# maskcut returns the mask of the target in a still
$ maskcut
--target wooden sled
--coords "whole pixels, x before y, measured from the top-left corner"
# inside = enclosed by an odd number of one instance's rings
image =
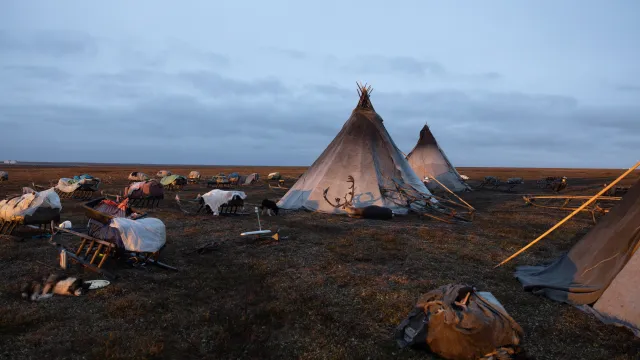
[[[218,214],[221,216],[232,216],[249,215],[249,213],[241,213],[237,211],[242,209],[244,205],[244,200],[237,196],[234,197],[234,198],[226,203],[221,205],[218,209]],[[189,214],[193,214],[193,210],[189,211],[188,208],[192,209],[196,206],[195,214],[199,214],[202,212],[210,214],[213,214],[213,212],[208,205],[206,205],[203,198],[193,200],[187,200],[186,203],[191,205],[189,205],[186,210],[179,198],[178,200],[176,198],[178,206],[184,213]]]
[[[582,206],[581,205],[592,198],[592,196],[537,196],[527,195],[522,197],[526,206],[531,206],[548,209],[570,211],[574,211]],[[603,215],[609,212],[611,207],[613,206],[612,202],[618,201],[622,199],[621,197],[605,196],[600,196],[597,201],[603,201],[605,204],[595,202],[589,206],[579,211],[590,213],[594,224],[597,222],[596,215]]]
[[[95,193],[98,189],[101,182],[99,178],[94,178],[81,185],[75,190],[71,192],[64,192],[53,186],[55,191],[61,199],[87,200],[91,199]],[[41,190],[45,190],[51,187],[46,187],[38,185],[33,184],[36,189]]]
[[[119,249],[114,243],[96,238],[84,233],[77,232],[73,230],[56,227],[55,226],[49,242],[66,251],[66,256],[74,262],[80,264],[84,267],[90,270],[103,275],[111,280],[115,280],[118,276],[102,268],[109,257],[116,259],[125,259],[131,261],[134,266],[138,266],[146,264],[151,264],[166,269],[178,271],[178,269],[163,263],[158,260],[159,255],[165,246],[156,252],[150,253],[129,252],[123,249]],[[80,241],[80,245],[75,250],[66,248],[55,241],[55,237],[61,235],[69,235],[77,237]]]
[[[0,219],[0,235],[13,235],[16,230],[21,227],[26,226],[37,230],[41,233],[48,233],[52,231],[52,224],[60,222],[60,209],[40,208],[31,216],[26,216],[18,220],[4,220]]]
[[[219,215],[243,215],[240,213],[238,213],[238,210],[243,208],[244,204],[244,200],[237,196],[234,196],[234,198],[226,203],[221,205],[218,209]],[[205,204],[204,199],[200,198],[198,201],[199,207],[196,213],[198,214],[203,210],[209,214],[213,214],[213,212],[208,205]]]
[[[125,197],[117,194],[110,194],[103,191],[101,194],[104,197],[118,202],[122,199],[127,198],[129,199],[129,205],[133,207],[148,208],[152,208],[159,207],[160,203],[164,198],[164,195],[155,197],[149,196],[150,197],[138,198]]]
[[[177,269],[158,261],[158,257],[164,246],[156,252],[132,252],[119,247],[113,242],[106,239],[100,239],[94,236],[89,235],[89,227],[86,234],[69,229],[54,227],[50,241],[53,245],[60,246],[67,252],[67,256],[74,261],[95,272],[100,273],[112,279],[117,277],[102,268],[105,262],[110,256],[114,258],[126,258],[135,266],[149,263],[160,267],[177,271]],[[99,198],[83,205],[86,216],[100,224],[106,226],[115,216],[94,209],[106,198]],[[66,234],[74,236],[80,239],[80,245],[73,251],[69,251],[62,246],[55,242],[55,236],[60,234]],[[136,219],[144,218],[147,214],[129,206],[125,210],[125,216],[128,216],[135,212],[141,215]]]

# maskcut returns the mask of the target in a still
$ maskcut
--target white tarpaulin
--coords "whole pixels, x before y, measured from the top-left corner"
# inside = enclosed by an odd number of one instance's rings
[[[215,189],[201,196],[207,206],[208,205],[213,212],[213,215],[217,215],[220,213],[218,211],[220,206],[224,204],[233,199],[233,197],[237,195],[242,199],[246,199],[247,195],[243,192],[239,191],[227,191]]]
[[[4,200],[0,201],[0,219],[7,221],[19,220],[24,217],[33,215],[39,207],[46,207],[54,209],[63,209],[58,195],[53,188],[40,192],[29,192],[19,197],[8,200]]]
[[[145,183],[144,181],[140,181],[142,182],[137,182],[133,183],[128,187],[128,191],[127,196],[129,196],[135,191],[141,188]]]
[[[135,220],[124,218],[113,218],[110,223],[110,227],[117,229],[119,232],[123,243],[126,250],[137,252],[155,252],[161,249],[166,241],[166,229],[164,223],[160,220],[156,218],[146,218]]]
[[[82,185],[86,183],[87,179],[82,179],[78,181],[75,180],[70,178],[60,178],[55,188],[61,191],[66,193],[70,193],[76,190]]]

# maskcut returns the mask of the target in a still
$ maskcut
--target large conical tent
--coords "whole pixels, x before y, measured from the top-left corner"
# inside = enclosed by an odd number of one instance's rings
[[[526,266],[518,267],[515,274],[525,289],[544,295],[554,300],[580,306],[584,309],[594,313],[604,322],[627,326],[640,336],[640,304],[637,300],[640,296],[640,251],[637,251],[640,246],[640,179],[613,209],[599,221],[597,225],[564,255],[548,266]]]
[[[408,155],[406,159],[416,174],[423,179],[426,177],[434,177],[451,190],[455,192],[470,190],[468,186],[462,179],[460,175],[450,162],[438,144],[435,138],[426,124],[420,132],[419,140],[413,150]]]
[[[353,206],[360,207],[375,205],[387,207],[397,214],[406,214],[409,209],[407,197],[418,198],[432,195],[408,164],[402,153],[393,141],[383,125],[383,120],[375,111],[370,100],[371,87],[358,85],[359,102],[339,133],[320,156],[278,203],[279,208],[290,209],[303,209],[327,213],[344,213],[344,209],[332,207],[324,198],[323,190],[329,188],[327,199],[343,198],[349,191],[348,176],[353,176],[355,183]]]

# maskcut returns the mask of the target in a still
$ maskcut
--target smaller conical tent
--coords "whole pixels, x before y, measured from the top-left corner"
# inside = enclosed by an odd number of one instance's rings
[[[357,208],[374,205],[390,208],[395,214],[406,214],[412,206],[424,207],[426,202],[419,204],[413,199],[423,199],[432,195],[414,172],[384,127],[382,118],[375,112],[369,97],[372,88],[359,85],[358,92],[360,96],[358,104],[338,134],[313,164],[297,181],[278,203],[279,207],[285,209],[302,209],[327,213],[345,213],[343,209],[332,206],[324,199],[324,190],[329,188],[329,198],[342,197],[350,191],[350,185],[346,180],[352,175],[355,184],[353,204]],[[431,199],[431,203],[437,203],[436,199]]]
[[[637,251],[640,246],[640,179],[613,209],[601,219],[594,228],[572,247],[570,251],[548,266],[522,266],[517,268],[515,276],[523,285],[525,289],[548,297],[554,300],[571,304],[593,313],[604,322],[626,326],[633,330],[636,336],[640,336],[640,277],[640,251]]]
[[[407,156],[407,160],[410,165],[416,174],[422,179],[426,177],[434,177],[451,190],[455,192],[470,190],[469,186],[463,181],[460,175],[450,162],[438,144],[435,138],[426,124],[420,132],[420,137],[415,147]]]

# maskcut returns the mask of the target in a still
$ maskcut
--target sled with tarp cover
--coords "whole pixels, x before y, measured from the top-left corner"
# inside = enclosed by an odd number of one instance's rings
[[[53,188],[44,191],[38,192],[30,188],[23,188],[23,195],[10,196],[0,202],[0,235],[12,235],[18,227],[23,226],[37,227],[43,231],[47,231],[52,222],[57,223],[60,221],[60,212],[62,208],[60,198]]]
[[[60,178],[54,188],[61,199],[74,199],[87,200],[92,198],[94,194],[98,190],[101,183],[100,179],[87,174],[83,174],[72,178]]]
[[[158,260],[160,253],[164,248],[166,243],[166,229],[164,223],[159,219],[147,217],[147,214],[130,206],[128,198],[119,203],[103,198],[99,198],[83,205],[85,216],[89,218],[86,231],[82,232],[65,228],[55,227],[50,241],[53,245],[61,247],[65,252],[67,257],[87,268],[112,279],[117,277],[103,267],[108,258],[121,259],[127,260],[131,265],[138,267],[149,264],[172,270],[177,270],[176,268],[163,263]],[[75,244],[67,241],[65,245],[55,240],[65,236],[77,239]]]
[[[164,188],[165,190],[172,191],[177,191],[181,190],[186,186],[188,181],[184,176],[175,174],[163,177],[160,181],[160,183]]]

